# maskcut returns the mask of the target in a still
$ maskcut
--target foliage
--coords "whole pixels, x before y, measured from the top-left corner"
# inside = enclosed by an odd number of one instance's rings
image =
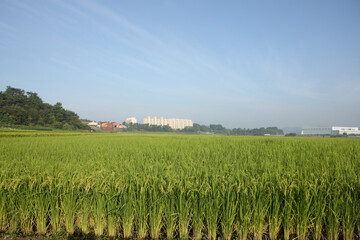
[[[134,124],[130,123],[132,124],[126,124],[127,128],[122,131],[126,131],[128,132],[137,131],[142,131],[159,132],[172,132],[173,130],[171,127],[167,126],[160,126],[156,125],[142,124],[138,123]]]
[[[202,125],[195,123],[194,122],[193,127],[186,127],[185,129],[181,130],[180,131],[180,132],[193,133],[209,133],[213,134],[230,135],[254,136],[264,136],[265,134],[276,135],[284,135],[283,130],[276,128],[278,127],[273,127],[249,129],[235,128],[231,129],[231,130],[224,127],[220,124],[210,124],[210,126]]]
[[[283,130],[279,129],[276,127],[271,127],[265,128],[261,127],[263,128],[247,129],[235,128],[231,130],[231,134],[234,135],[239,135],[258,136],[262,136],[266,134],[275,135],[284,135]]]
[[[90,128],[81,122],[77,114],[69,110],[65,110],[59,102],[52,106],[52,105],[43,102],[41,98],[36,94],[38,93],[29,92],[8,86],[4,92],[0,92],[0,126],[17,126],[21,125],[26,126],[39,126],[54,127],[60,129],[70,130],[79,129],[88,129]]]
[[[36,233],[41,234],[53,234],[66,231],[70,235],[79,230],[86,234],[106,235],[118,238],[152,238],[235,239],[337,239],[341,236],[345,239],[358,239],[360,207],[360,144],[358,139],[342,138],[290,138],[207,136],[111,134],[56,134],[52,132],[41,132],[42,136],[29,130],[26,137],[0,137],[0,232],[19,232],[25,235]],[[1,131],[0,136],[10,134]]]

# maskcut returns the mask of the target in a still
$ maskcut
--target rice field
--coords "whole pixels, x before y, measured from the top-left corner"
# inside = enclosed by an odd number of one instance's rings
[[[77,232],[117,238],[148,239],[256,239],[359,239],[360,227],[360,139],[246,137],[155,135],[109,134],[27,134],[25,138],[20,134],[0,133],[0,233],[18,233],[25,235],[55,235],[62,231],[70,235]]]

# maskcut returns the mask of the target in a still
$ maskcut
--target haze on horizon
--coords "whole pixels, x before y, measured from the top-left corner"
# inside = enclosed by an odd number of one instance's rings
[[[103,1],[81,0],[72,1],[52,0],[23,1],[19,0],[2,0],[0,4],[0,88],[2,92],[10,86],[38,93],[44,101],[53,104],[60,101],[65,108],[74,111],[82,118],[123,122],[128,117],[135,116],[140,123],[145,116],[190,119],[199,124],[218,123],[230,128],[238,127],[245,128],[277,126],[360,126],[360,2],[356,0],[334,1],[216,1]]]

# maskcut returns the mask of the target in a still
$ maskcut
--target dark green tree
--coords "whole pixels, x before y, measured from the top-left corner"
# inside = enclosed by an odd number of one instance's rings
[[[29,92],[8,86],[4,92],[0,92],[0,124],[4,126],[11,125],[41,126],[60,128],[64,128],[69,130],[74,129],[89,129],[89,127],[83,124],[80,120],[77,114],[63,108],[61,103],[57,103],[53,106],[43,102],[37,93]]]

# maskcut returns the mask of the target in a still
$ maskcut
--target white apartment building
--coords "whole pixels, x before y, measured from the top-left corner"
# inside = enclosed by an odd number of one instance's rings
[[[125,123],[128,124],[136,124],[137,123],[137,119],[134,117],[128,117],[130,118],[126,118]]]
[[[144,120],[144,124],[162,126],[168,126],[174,129],[183,129],[186,127],[193,127],[193,122],[192,120],[182,119],[176,119],[174,118],[168,119],[161,117],[160,118],[154,117],[145,117]]]
[[[301,135],[315,136],[332,135],[342,135],[345,133],[348,135],[360,135],[360,132],[358,127],[341,127],[333,126],[331,127],[303,127],[301,133]]]

